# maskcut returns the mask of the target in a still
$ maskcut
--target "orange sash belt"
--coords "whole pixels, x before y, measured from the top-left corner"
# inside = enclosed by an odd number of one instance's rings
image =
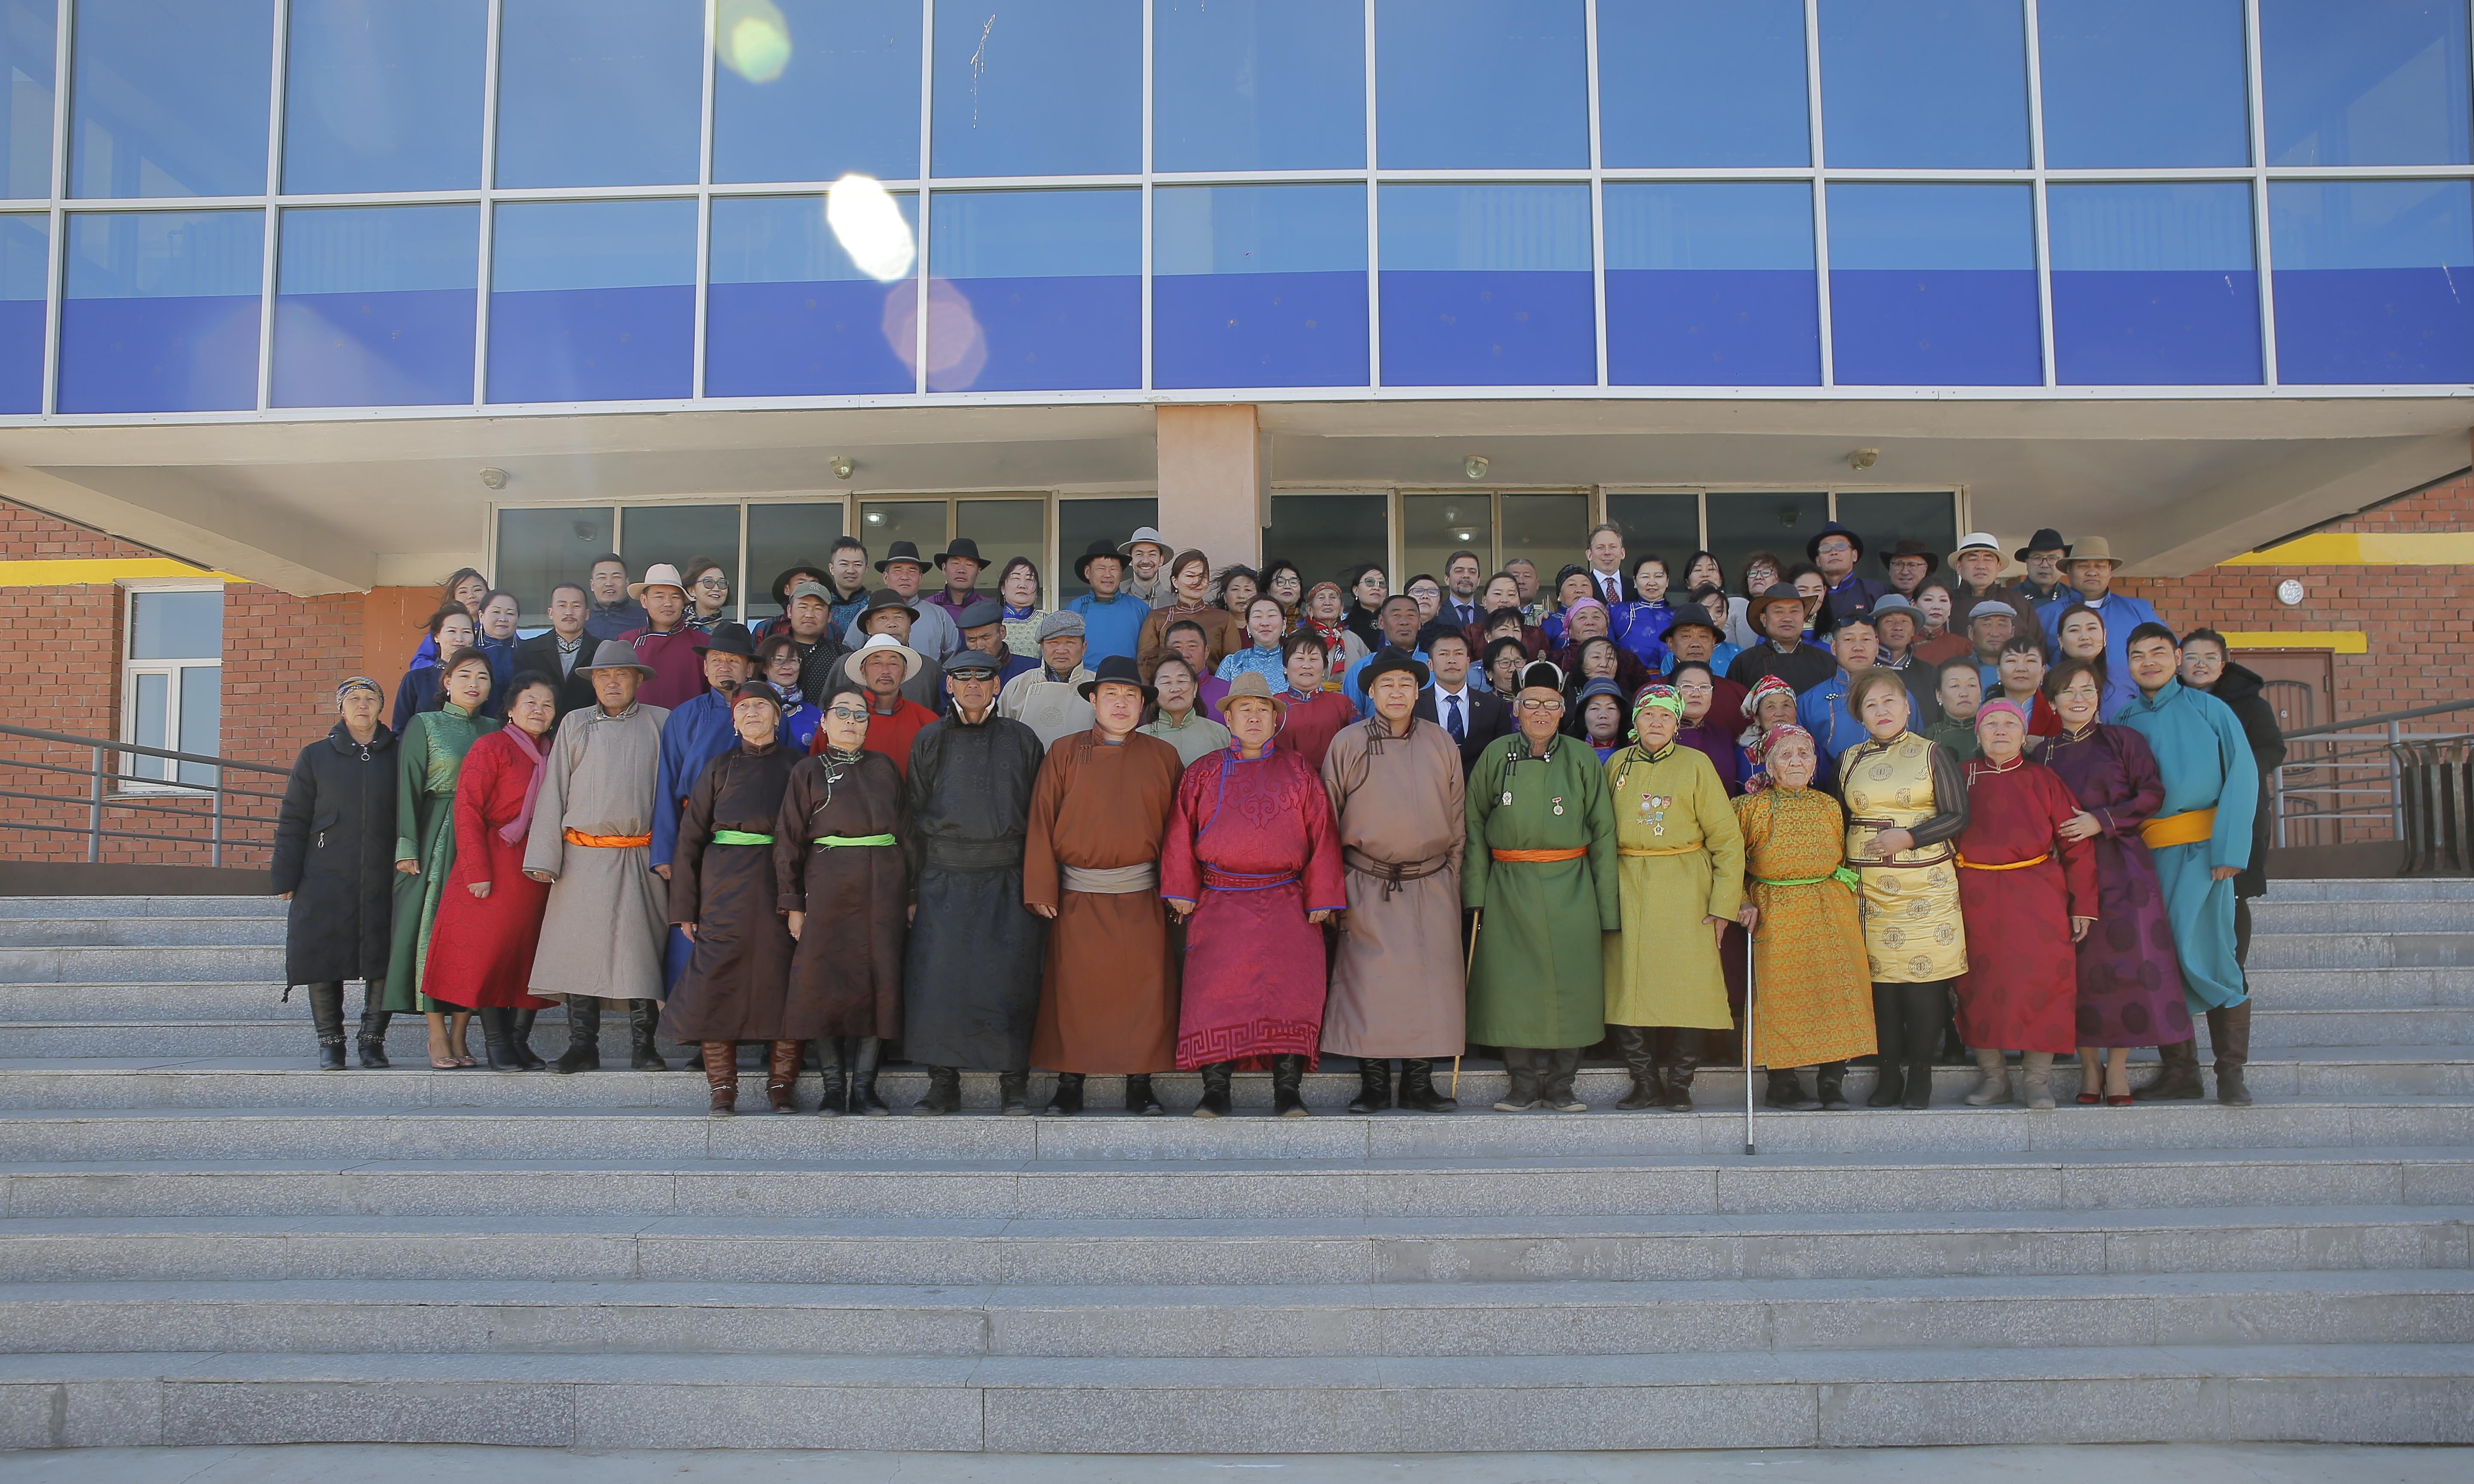
[[[2050,852],[2047,851],[2031,858],[2011,863],[1996,864],[1986,864],[1968,860],[1961,855],[1956,862],[1961,868],[1981,871],[2013,871],[2042,864],[2051,859]]]
[[[564,840],[569,844],[582,847],[601,849],[623,849],[648,847],[651,839],[650,834],[625,836],[614,835],[590,835],[570,827],[563,831]]]
[[[1492,861],[1500,863],[1552,863],[1581,858],[1588,852],[1584,846],[1566,849],[1492,849],[1490,852]]]
[[[2212,838],[2217,810],[2211,807],[2148,820],[2140,826],[2141,838],[2151,850],[2204,841]]]

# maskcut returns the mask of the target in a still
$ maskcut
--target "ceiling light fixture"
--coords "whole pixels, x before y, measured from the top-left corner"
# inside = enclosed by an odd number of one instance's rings
[[[493,467],[485,467],[479,470],[479,481],[487,488],[495,491],[504,489],[508,482],[508,475],[503,469]]]
[[[1485,477],[1490,467],[1489,459],[1479,455],[1470,455],[1464,460],[1463,470],[1468,479],[1477,480]]]

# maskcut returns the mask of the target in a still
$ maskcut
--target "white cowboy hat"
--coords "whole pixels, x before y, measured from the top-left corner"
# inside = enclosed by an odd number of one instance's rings
[[[679,589],[684,596],[685,586],[678,568],[668,563],[655,563],[645,570],[643,581],[628,585],[629,597],[640,601],[648,588],[656,586],[667,586]]]
[[[923,662],[922,656],[889,634],[879,634],[870,636],[865,644],[846,657],[843,665],[846,677],[853,682],[863,685],[865,682],[861,666],[863,659],[871,655],[889,652],[902,656],[905,663],[905,682],[917,676]]]

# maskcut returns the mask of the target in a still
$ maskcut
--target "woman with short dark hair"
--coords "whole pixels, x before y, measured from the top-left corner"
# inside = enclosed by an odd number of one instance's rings
[[[464,759],[474,743],[500,726],[482,712],[493,682],[488,659],[476,649],[465,647],[452,651],[440,668],[444,675],[441,705],[412,717],[400,734],[397,791],[396,869],[385,1008],[392,1013],[424,1012],[429,1017],[431,1068],[445,1070],[479,1065],[463,1047],[470,1012],[419,993],[435,921],[454,861],[453,803]]]
[[[274,891],[289,902],[286,932],[286,986],[305,985],[323,1069],[344,1067],[343,980],[358,979],[365,985],[359,1041],[363,1066],[386,1066],[382,1041],[389,1017],[383,1005],[389,952],[396,814],[396,734],[378,720],[386,699],[376,681],[354,675],[334,692],[339,719],[327,735],[303,749],[293,766],[279,812],[271,870]]]

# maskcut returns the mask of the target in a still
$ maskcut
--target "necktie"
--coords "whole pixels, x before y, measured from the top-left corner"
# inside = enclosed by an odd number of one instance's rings
[[[1619,605],[1622,601],[1618,586],[1614,578],[1609,577],[1601,579],[1603,599],[1611,608]]]
[[[1449,712],[1446,722],[1447,729],[1457,742],[1465,742],[1467,735],[1466,729],[1461,710],[1462,697],[1456,693],[1447,697]]]

